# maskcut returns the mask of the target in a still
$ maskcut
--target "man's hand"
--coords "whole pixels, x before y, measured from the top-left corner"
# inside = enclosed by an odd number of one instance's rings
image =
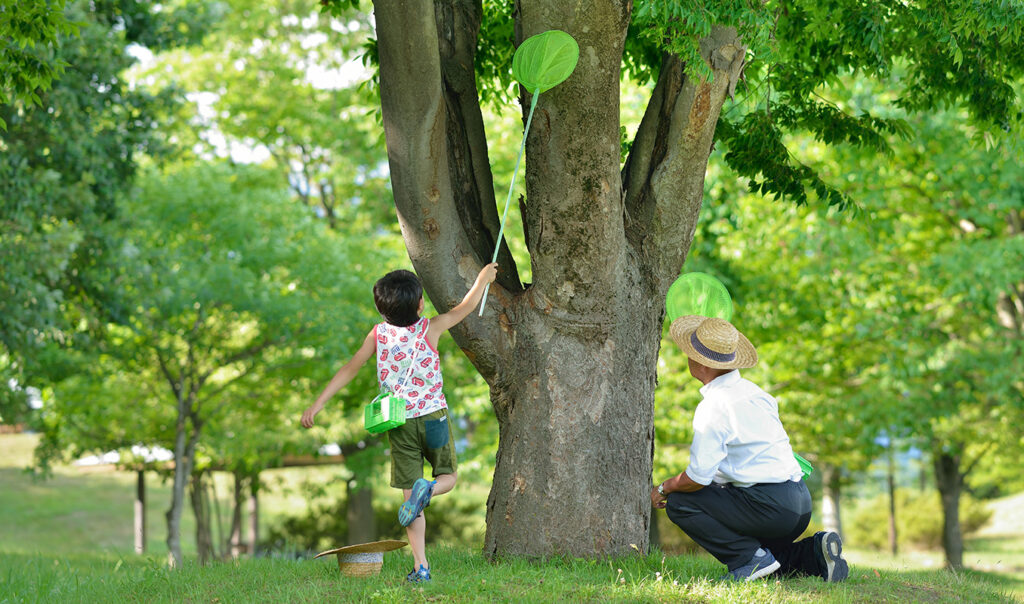
[[[658,491],[658,486],[660,485],[655,485],[652,489],[650,495],[653,507],[657,509],[665,509],[667,501],[665,497],[661,495]]]
[[[301,420],[301,425],[305,428],[310,429],[314,424],[314,419],[316,415],[321,409],[316,406],[317,405],[312,405],[303,412]]]

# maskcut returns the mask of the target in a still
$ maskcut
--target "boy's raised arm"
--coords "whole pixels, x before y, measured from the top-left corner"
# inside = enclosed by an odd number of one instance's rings
[[[323,408],[326,402],[334,395],[352,381],[360,368],[374,355],[376,348],[376,329],[372,329],[368,334],[363,343],[350,360],[343,366],[339,370],[323,390],[314,403],[302,413],[301,424],[305,429],[313,426],[315,417]]]
[[[443,332],[458,324],[473,310],[480,301],[485,287],[495,279],[498,263],[491,263],[482,268],[473,285],[461,302],[449,311],[434,318],[430,322],[429,332],[432,344],[436,345],[437,340]]]

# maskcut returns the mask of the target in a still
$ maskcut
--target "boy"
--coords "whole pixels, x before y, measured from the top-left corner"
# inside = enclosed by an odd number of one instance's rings
[[[304,411],[301,420],[302,427],[310,428],[327,401],[353,379],[357,372],[373,355],[376,359],[379,386],[406,399],[406,423],[387,432],[391,453],[391,487],[403,489],[405,500],[399,511],[399,523],[405,526],[414,557],[414,569],[406,578],[412,582],[431,581],[430,567],[425,555],[425,519],[422,513],[432,497],[449,492],[455,486],[457,463],[437,350],[438,340],[443,333],[463,320],[480,301],[485,287],[495,279],[497,263],[485,265],[462,301],[451,310],[430,320],[419,316],[424,307],[421,284],[414,273],[403,270],[394,271],[379,279],[373,289],[375,306],[385,320],[369,332],[359,350],[335,375],[310,407]],[[423,459],[431,463],[434,481],[423,479]]]

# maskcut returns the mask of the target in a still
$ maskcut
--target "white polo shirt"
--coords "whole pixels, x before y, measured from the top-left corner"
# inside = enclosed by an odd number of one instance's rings
[[[779,417],[777,401],[753,383],[741,377],[737,369],[711,381],[700,389],[703,399],[696,408],[693,421],[694,435],[690,451],[690,463],[685,472],[695,482],[705,486],[713,483],[729,483],[743,487],[759,483],[779,483],[787,481],[799,481],[802,477],[801,469],[794,457],[788,436]]]

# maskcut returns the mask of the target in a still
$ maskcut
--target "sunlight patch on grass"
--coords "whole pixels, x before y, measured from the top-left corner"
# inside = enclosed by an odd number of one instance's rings
[[[24,433],[0,435],[0,468],[24,469],[32,463],[34,450],[40,437],[36,434]]]

